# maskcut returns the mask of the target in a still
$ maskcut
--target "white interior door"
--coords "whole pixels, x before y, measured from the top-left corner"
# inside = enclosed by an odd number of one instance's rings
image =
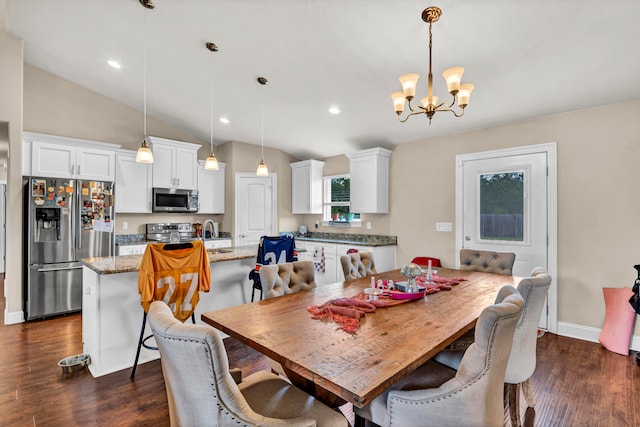
[[[504,252],[512,252],[516,254],[513,272],[515,276],[528,276],[534,267],[541,266],[550,271],[548,242],[549,238],[549,203],[550,197],[548,177],[549,155],[547,151],[536,151],[520,153],[507,150],[503,152],[494,152],[488,156],[484,154],[459,156],[458,191],[458,235],[457,249],[466,248]],[[542,328],[548,329],[549,325],[546,306],[542,314],[540,324]]]
[[[266,177],[259,177],[254,174],[244,173],[236,173],[235,240],[237,246],[250,245],[257,245],[261,236],[266,235],[272,236],[276,232],[277,206],[276,196],[277,192],[277,176],[273,172]]]

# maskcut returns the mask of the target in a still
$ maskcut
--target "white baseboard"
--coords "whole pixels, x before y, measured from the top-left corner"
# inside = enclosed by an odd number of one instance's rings
[[[4,324],[6,325],[13,324],[22,323],[25,321],[24,316],[24,312],[22,311],[18,311],[10,312],[5,309],[4,318]]]
[[[558,322],[558,335],[594,342],[598,343],[601,329],[563,322]],[[630,349],[636,351],[640,351],[640,335],[633,335],[631,338]]]

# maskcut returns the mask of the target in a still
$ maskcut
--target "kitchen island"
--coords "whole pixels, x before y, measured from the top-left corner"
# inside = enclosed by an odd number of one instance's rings
[[[139,267],[142,255],[120,256],[82,259],[83,269],[82,328],[83,351],[91,356],[90,372],[95,377],[132,367],[135,356],[143,315],[137,284]],[[235,306],[249,302],[252,285],[248,277],[250,270],[255,267],[257,250],[257,246],[247,246],[213,249],[207,250],[210,262],[211,278],[211,289],[208,293],[200,292],[200,300],[195,311],[196,322],[201,323],[200,316],[204,312]],[[138,364],[142,364],[160,357],[157,351],[142,348]],[[147,322],[145,336],[152,334]],[[154,345],[151,339],[148,344]]]

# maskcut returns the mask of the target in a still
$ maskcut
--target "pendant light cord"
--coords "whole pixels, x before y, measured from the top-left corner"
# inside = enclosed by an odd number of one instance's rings
[[[213,80],[211,80],[210,85],[210,145],[211,153],[213,153]]]
[[[143,121],[144,141],[146,141],[147,133],[147,58],[146,37],[147,15],[147,9],[145,8],[144,18],[143,35],[144,56],[143,71]]]
[[[261,109],[261,155],[262,161],[264,158],[264,106],[262,106]]]

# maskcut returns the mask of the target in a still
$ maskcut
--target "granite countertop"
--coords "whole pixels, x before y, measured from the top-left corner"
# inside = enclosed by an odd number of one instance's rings
[[[154,241],[147,240],[144,234],[126,234],[122,235],[116,235],[115,238],[116,242],[114,243],[118,246],[141,245],[151,243],[158,243]],[[230,233],[226,232],[220,232],[220,236],[216,238],[207,238],[206,241],[213,240],[227,240],[231,239]],[[194,240],[198,240],[200,238],[193,238]]]
[[[397,246],[397,237],[395,236],[357,234],[335,233],[310,232],[303,236],[298,233],[292,233],[296,240],[305,241],[313,241],[351,245],[370,246]]]
[[[81,263],[97,273],[102,275],[135,272],[139,271],[140,263],[143,255],[126,255],[122,256],[87,258],[80,259]],[[220,262],[250,258],[255,258],[257,254],[257,245],[249,246],[210,249],[207,252],[210,262]]]

